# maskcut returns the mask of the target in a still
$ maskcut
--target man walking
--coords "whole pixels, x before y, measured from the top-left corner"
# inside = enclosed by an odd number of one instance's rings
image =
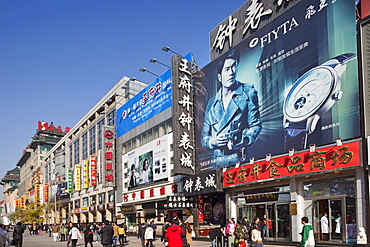
[[[54,242],[58,241],[59,233],[59,228],[57,224],[55,222],[54,225],[50,228],[52,228],[52,233],[54,240]]]
[[[114,232],[113,229],[112,225],[109,224],[111,223],[107,220],[106,219],[104,226],[100,229],[98,233],[101,235],[101,243],[103,247],[112,247],[113,237]]]

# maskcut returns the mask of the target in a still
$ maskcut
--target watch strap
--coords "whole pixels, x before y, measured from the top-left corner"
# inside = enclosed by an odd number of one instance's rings
[[[307,136],[307,132],[306,128],[288,127],[284,129],[286,130],[285,131],[284,146],[285,150],[289,150],[291,148],[298,150],[304,149],[306,145]]]
[[[340,64],[343,65],[350,61],[356,57],[356,54],[352,53],[345,53],[347,54],[342,54],[331,59],[327,61],[322,64],[323,65],[329,66],[334,68],[335,67]]]

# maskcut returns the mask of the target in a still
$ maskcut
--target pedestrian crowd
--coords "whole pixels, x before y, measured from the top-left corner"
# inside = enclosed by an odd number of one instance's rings
[[[103,247],[122,247],[127,242],[127,238],[126,234],[127,230],[127,225],[118,225],[115,223],[110,224],[109,220],[102,223],[80,224],[70,222],[67,224],[57,224],[55,223],[51,225],[46,224],[44,225],[33,224],[28,226],[24,225],[20,222],[14,227],[12,240],[9,239],[8,232],[3,225],[0,225],[0,247],[4,247],[7,242],[9,245],[13,245],[17,247],[22,247],[23,241],[23,234],[27,227],[30,231],[30,235],[38,235],[40,231],[44,231],[52,237],[54,242],[61,241],[66,241],[66,247],[76,247],[79,239],[83,240],[86,247],[93,247],[93,242],[100,242]]]
[[[266,229],[267,221],[265,217],[261,219],[258,217],[254,218],[253,222],[250,222],[247,217],[245,217],[237,221],[233,218],[230,219],[226,227],[214,227],[208,234],[211,241],[212,247],[220,246],[235,247],[244,247],[248,246],[255,247],[263,247],[263,240],[266,235]]]

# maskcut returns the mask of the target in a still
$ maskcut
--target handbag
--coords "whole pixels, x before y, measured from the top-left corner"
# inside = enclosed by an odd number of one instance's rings
[[[15,246],[16,244],[14,239],[13,238],[10,242],[11,247],[12,246]]]

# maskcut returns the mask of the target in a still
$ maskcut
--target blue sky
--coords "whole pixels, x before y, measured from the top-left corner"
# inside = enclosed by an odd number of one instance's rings
[[[199,66],[204,67],[209,61],[209,32],[243,4],[245,0],[197,0],[180,1],[172,0],[155,1],[101,0],[32,0],[1,0],[0,5],[0,72],[2,116],[0,120],[0,177],[2,178],[6,171],[14,168],[22,154],[22,150],[29,144],[37,128],[37,121],[53,122],[57,125],[73,127],[122,76],[135,77],[139,80],[149,83],[155,79],[152,75],[138,71],[141,66],[157,74],[162,73],[167,69],[158,64],[149,63],[151,57],[169,65],[171,54],[161,51],[163,46],[170,46],[172,50],[184,55],[192,51]]]

